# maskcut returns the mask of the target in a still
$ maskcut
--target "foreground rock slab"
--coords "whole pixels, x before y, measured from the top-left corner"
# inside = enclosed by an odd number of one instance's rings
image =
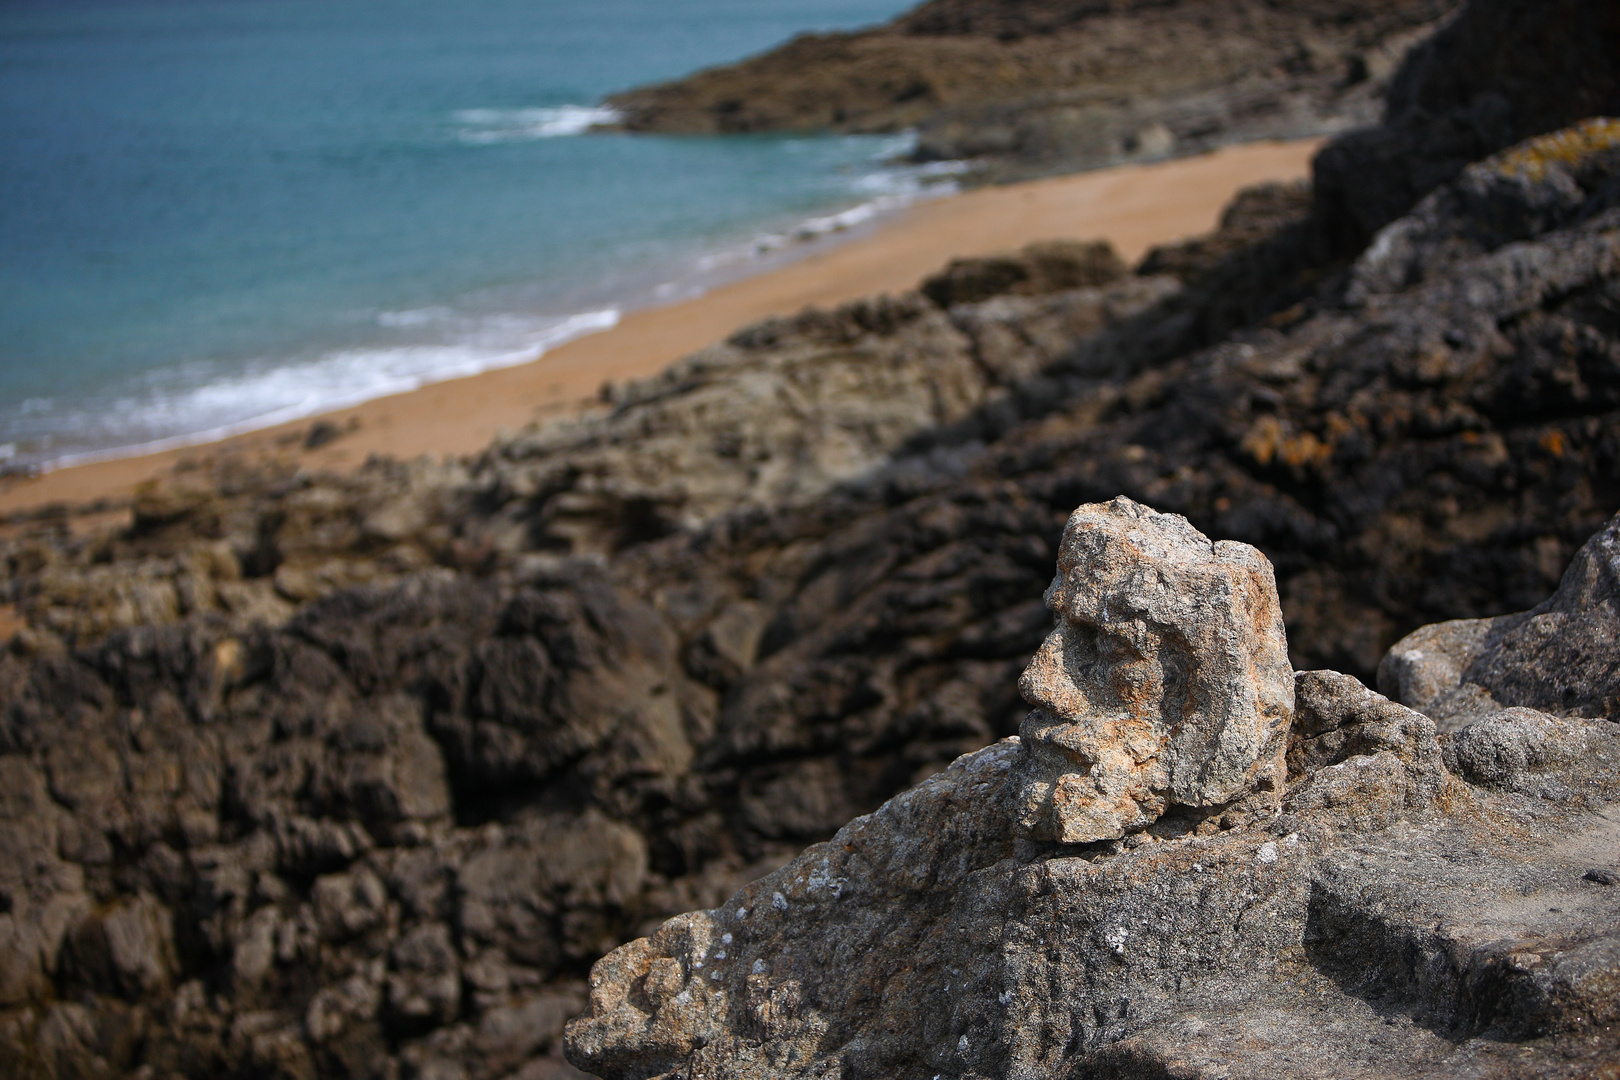
[[[1276,804],[1164,815],[1123,838],[1083,844],[1039,843],[1020,824],[1035,745],[1014,737],[965,757],[712,910],[688,913],[606,956],[590,975],[590,1012],[567,1029],[569,1059],[602,1077],[1127,1077],[1614,1076],[1620,1048],[1620,726],[1608,720],[1501,707],[1442,737],[1427,717],[1335,672],[1298,672],[1288,693],[1287,780]],[[1061,638],[1087,602],[1100,606],[1120,578],[1207,609],[1202,626],[1187,625],[1194,669],[1239,670],[1245,649],[1267,658],[1271,626],[1262,619],[1248,637],[1195,632],[1233,625],[1249,597],[1222,592],[1220,575],[1164,573],[1204,539],[1184,523],[1123,500],[1076,512],[1053,591]],[[1565,585],[1588,585],[1620,536],[1620,517],[1582,551]],[[1078,691],[1096,691],[1131,667],[1082,667]],[[1158,560],[1121,558],[1121,537],[1135,528],[1141,550],[1159,544]],[[1225,706],[1238,715],[1253,688],[1233,678]],[[1118,753],[1141,734],[1124,724],[1103,753]],[[1046,709],[1039,659],[1031,696]],[[1612,610],[1587,610],[1612,630]],[[1088,701],[1075,718],[1107,713]],[[1220,544],[1197,567],[1220,563]]]

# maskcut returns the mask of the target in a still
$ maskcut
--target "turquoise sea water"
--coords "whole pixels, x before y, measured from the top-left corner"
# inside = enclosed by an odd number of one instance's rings
[[[528,359],[548,343],[610,324],[624,307],[674,298],[753,267],[795,232],[813,233],[913,195],[928,178],[882,164],[901,148],[895,138],[679,138],[579,135],[604,93],[759,51],[802,30],[853,27],[883,20],[910,6],[908,0],[457,0],[9,0],[0,6],[0,464],[48,462],[299,416],[436,379]]]

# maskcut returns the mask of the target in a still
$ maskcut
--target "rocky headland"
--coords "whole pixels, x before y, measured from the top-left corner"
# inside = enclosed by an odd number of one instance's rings
[[[887,24],[857,32],[804,35],[767,53],[668,83],[619,93],[607,101],[623,115],[617,127],[638,132],[697,133],[783,131],[918,132],[917,160],[978,159],[1000,177],[1083,168],[1197,152],[1233,142],[1329,134],[1378,121],[1381,99],[1404,53],[1458,7],[1454,0],[1319,0],[1281,5],[1250,0],[1117,0],[930,0]]]
[[[1417,1061],[1489,1075],[1595,1075],[1614,932],[1595,913],[1614,860],[1579,844],[1612,796],[1612,570],[1602,543],[1575,557],[1620,505],[1620,130],[1614,73],[1580,58],[1616,42],[1611,5],[1475,0],[1396,74],[1388,123],[1331,143],[1310,187],[1269,186],[1240,197],[1217,232],[1125,266],[1095,245],[1045,245],[945,268],[915,292],[751,326],[654,379],[611,387],[598,414],[524,430],[463,461],[375,462],[344,476],[244,465],[180,472],[137,496],[131,524],[103,527],[65,510],[13,517],[0,540],[0,1071],[22,1077],[560,1077],[563,1023],[590,1005],[590,965],[681,911],[726,909],[738,890],[920,781],[918,791],[852,828],[884,835],[902,806],[961,823],[966,892],[845,873],[923,936],[946,932],[954,903],[1000,905],[979,937],[926,952],[975,976],[970,986],[894,985],[929,1015],[880,1058],[940,1073],[945,1033],[976,1054],[1011,1023],[991,987],[1002,932],[1039,932],[1040,881],[1074,880],[1074,920],[1093,887],[1117,898],[1127,938],[1029,958],[1029,977],[1084,982],[1088,1013],[1032,1019],[1014,1057],[950,1058],[952,1073],[1080,1063],[1097,1075],[1241,1075],[1249,1025],[1288,1011]],[[1017,686],[1054,625],[1042,595],[1060,558],[1071,511],[1123,495],[1184,519],[1176,545],[1242,555],[1189,575],[1207,585],[1241,565],[1254,621],[1210,633],[1263,644],[1264,678],[1209,743],[1238,766],[1125,770],[1129,805],[1062,816],[995,779],[1029,713]],[[602,1075],[654,1075],[682,1066],[690,1032],[711,1031],[753,1047],[726,1068],[791,1071],[814,1026],[858,1022],[796,973],[751,1002],[746,984],[656,1045],[627,1034],[599,1001]],[[672,931],[640,948],[678,999],[691,972]],[[1197,938],[1198,905],[1179,900],[1186,854],[1231,938]],[[1238,947],[1256,964],[1250,985],[1215,969]],[[1519,879],[1545,909],[1507,905]],[[813,919],[792,932],[853,942]],[[1108,623],[1074,597],[1064,618]],[[1268,896],[1252,918],[1226,904]],[[1207,1048],[1208,1065],[1164,1063]],[[1118,834],[1079,839],[1094,818]],[[1205,698],[1232,680],[1190,681]]]

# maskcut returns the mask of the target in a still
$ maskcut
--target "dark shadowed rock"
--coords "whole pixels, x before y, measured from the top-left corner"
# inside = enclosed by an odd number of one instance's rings
[[[1561,128],[1585,117],[1620,115],[1620,81],[1612,58],[1620,48],[1620,12],[1605,0],[1471,0],[1450,23],[1410,54],[1390,88],[1384,124],[1340,138],[1318,157],[1313,170],[1320,225],[1345,249],[1357,248],[1431,191],[1454,178],[1467,165],[1519,141]]]
[[[1127,267],[1107,242],[1043,241],[1030,244],[1016,254],[953,260],[943,272],[924,280],[919,290],[941,308],[976,303],[1001,294],[1038,295],[1073,289],[1106,286],[1126,276]]]

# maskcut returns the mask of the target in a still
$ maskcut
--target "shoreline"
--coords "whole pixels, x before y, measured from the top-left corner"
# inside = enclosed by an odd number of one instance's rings
[[[954,258],[1014,250],[1033,240],[1106,238],[1132,265],[1152,246],[1210,230],[1236,190],[1260,182],[1304,177],[1321,139],[1236,146],[1193,157],[988,187],[914,203],[866,231],[774,268],[718,286],[696,298],[629,311],[612,328],[577,337],[526,362],[449,380],[213,441],[63,467],[37,476],[0,478],[0,517],[62,505],[81,507],[125,499],[142,483],[175,471],[204,467],[222,458],[282,459],[316,470],[347,472],[377,453],[407,460],[424,454],[458,456],[480,451],[499,431],[591,408],[601,384],[645,377],[755,321],[878,294],[907,291]],[[341,433],[321,447],[304,449],[304,434],[322,420]]]

